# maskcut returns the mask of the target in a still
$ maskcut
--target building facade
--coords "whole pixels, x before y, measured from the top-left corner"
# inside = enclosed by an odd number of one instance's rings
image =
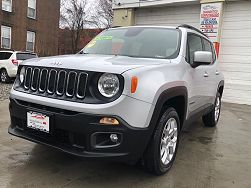
[[[216,50],[218,51],[220,69],[224,74],[226,83],[224,93],[223,100],[227,102],[245,104],[251,105],[251,0],[165,0],[116,0],[113,2],[114,16],[114,25],[118,26],[133,25],[166,25],[177,26],[181,24],[188,24],[198,28],[208,35],[211,40],[215,43]]]
[[[0,28],[1,32],[0,49],[8,50],[27,51],[37,52],[39,56],[45,56],[56,55],[58,52],[58,36],[60,12],[60,0],[0,0]]]

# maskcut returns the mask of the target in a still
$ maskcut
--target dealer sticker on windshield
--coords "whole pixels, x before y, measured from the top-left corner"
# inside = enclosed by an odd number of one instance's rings
[[[44,132],[49,133],[50,128],[49,127],[49,117],[40,113],[32,112],[27,112],[27,127],[30,128]]]

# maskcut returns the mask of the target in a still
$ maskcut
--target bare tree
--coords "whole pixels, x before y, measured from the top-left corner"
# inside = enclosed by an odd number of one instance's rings
[[[81,31],[83,30],[85,25],[90,22],[88,20],[87,5],[87,1],[85,0],[77,1],[79,0],[72,0],[68,1],[62,0],[61,3],[62,7],[61,8],[61,16],[60,23],[61,27],[69,28],[70,32],[71,32],[72,44],[72,53],[76,53],[78,49],[78,46],[80,38]]]
[[[93,7],[95,7],[95,11],[92,15],[91,18],[92,24],[98,28],[108,28],[112,26],[113,17],[112,0],[98,0],[98,1],[94,3],[97,5]]]

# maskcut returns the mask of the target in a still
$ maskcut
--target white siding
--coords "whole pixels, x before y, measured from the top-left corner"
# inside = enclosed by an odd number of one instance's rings
[[[247,104],[251,105],[251,1],[240,1],[236,2],[229,2],[225,4],[224,9],[222,28],[222,32],[220,54],[219,58],[221,70],[223,71],[225,77],[226,83],[224,94],[224,101],[236,103]]]
[[[181,24],[189,24],[199,28],[200,10],[200,5],[183,5],[185,6],[165,7],[145,8],[141,8],[136,10],[136,25],[162,25],[177,26]]]

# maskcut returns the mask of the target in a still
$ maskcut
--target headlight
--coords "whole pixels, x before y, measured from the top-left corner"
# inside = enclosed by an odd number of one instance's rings
[[[106,97],[110,98],[114,96],[118,93],[119,89],[119,84],[120,86],[119,79],[116,75],[108,73],[104,73],[99,79],[98,84],[98,89],[101,94],[105,97]]]
[[[25,74],[25,67],[22,67],[22,68],[19,75],[19,79],[22,84],[24,82]]]

